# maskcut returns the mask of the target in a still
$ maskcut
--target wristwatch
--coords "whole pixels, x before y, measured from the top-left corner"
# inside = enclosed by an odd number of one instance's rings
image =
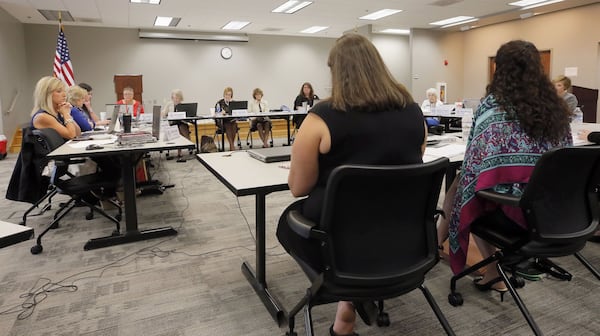
[[[73,118],[70,118],[65,120],[65,125],[69,123],[71,123],[75,122]]]

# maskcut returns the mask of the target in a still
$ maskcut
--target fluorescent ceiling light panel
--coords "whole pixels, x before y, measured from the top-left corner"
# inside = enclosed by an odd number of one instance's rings
[[[313,3],[313,1],[298,1],[290,0],[271,11],[274,13],[281,13],[292,14],[309,5]]]
[[[250,22],[242,21],[231,21],[221,28],[224,30],[240,30],[249,24],[250,24]]]
[[[397,13],[402,12],[402,10],[390,9],[383,9],[378,11],[377,11],[361,17],[359,17],[359,19],[368,20],[377,20]]]
[[[152,4],[156,5],[160,4],[161,0],[130,0],[130,3],[150,4]]]
[[[157,16],[155,19],[154,26],[169,27],[167,26],[175,27],[180,22],[181,18],[169,17]]]
[[[313,26],[311,27],[310,27],[301,31],[301,33],[313,34],[324,30],[330,27],[326,26]]]
[[[441,29],[450,27],[464,24],[480,20],[477,18],[472,18],[474,19],[465,20],[467,21],[462,21],[445,25],[440,27]]]
[[[545,2],[532,5],[521,8],[521,10],[526,10],[534,8],[539,7],[556,3],[564,1],[562,0],[550,0],[552,1],[547,1]]]
[[[467,20],[471,20],[475,18],[471,16],[458,16],[456,17],[450,18],[430,23],[428,24],[442,26],[460,22],[464,24]]]
[[[408,35],[410,34],[410,30],[408,29],[383,29],[385,30],[381,30],[380,33],[394,34],[403,35]]]
[[[549,0],[520,0],[522,1],[518,1],[509,3],[509,5],[523,7],[531,5],[537,4],[548,1]]]

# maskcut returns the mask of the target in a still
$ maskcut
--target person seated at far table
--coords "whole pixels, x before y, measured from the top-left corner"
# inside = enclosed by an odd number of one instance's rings
[[[312,84],[308,82],[304,82],[302,86],[299,95],[295,98],[294,105],[294,110],[298,110],[303,107],[303,103],[307,103],[307,109],[313,106],[315,100],[319,100],[319,98],[314,92]],[[302,115],[294,115],[292,119],[296,128],[299,129],[306,116]]]
[[[116,104],[130,105],[134,106],[131,108],[133,109],[133,113],[131,113],[132,111],[127,111],[126,113],[132,114],[135,119],[138,115],[138,111],[140,115],[144,113],[144,108],[142,104],[138,101],[134,99],[134,90],[133,88],[128,86],[123,89],[123,99],[117,101]]]
[[[269,133],[271,129],[272,125],[270,119],[267,117],[252,117],[251,120],[251,126],[250,131],[257,130],[260,137],[263,143],[263,148],[267,148],[270,147],[269,142]],[[263,99],[263,91],[259,88],[255,88],[252,95],[254,99],[248,103],[248,114],[257,114],[267,112],[269,111],[268,102]]]
[[[83,102],[82,111],[87,115],[89,119],[93,120],[96,126],[102,126],[107,125],[111,122],[108,119],[102,120],[94,111],[91,104],[92,92],[92,87],[88,84],[83,82],[78,84],[78,86],[86,90],[88,94],[84,97]]]
[[[426,92],[427,99],[424,100],[421,106],[421,110],[429,112],[432,111],[435,107],[443,105],[443,101],[442,103],[438,98],[438,93],[437,89],[433,88],[428,88]]]
[[[87,114],[82,110],[84,100],[87,95],[87,91],[84,89],[76,85],[70,87],[67,91],[68,102],[72,105],[71,115],[82,131],[89,131],[93,130],[95,126],[95,122],[89,118]]]
[[[574,112],[578,104],[578,100],[576,96],[570,92],[572,86],[570,78],[563,75],[561,75],[552,80],[555,87],[557,93],[561,98],[565,100],[569,108],[569,111]]]
[[[227,139],[229,144],[229,150],[232,151],[235,149],[235,137],[237,133],[238,128],[236,119],[232,118],[230,119],[226,119],[214,120],[220,130],[225,133]],[[223,92],[223,99],[220,99],[215,105],[215,111],[218,116],[220,114],[225,115],[231,115],[232,111],[229,104],[233,99],[233,89],[230,87],[226,87]]]
[[[174,89],[171,93],[171,101],[165,105],[161,112],[161,117],[166,118],[170,112],[175,112],[175,107],[184,101],[182,90],[178,89]],[[189,140],[190,138],[190,132],[188,123],[181,121],[170,122],[171,125],[177,125],[180,134]],[[182,150],[178,148],[177,162],[187,162],[182,156]],[[173,159],[171,156],[167,156],[167,160]]]

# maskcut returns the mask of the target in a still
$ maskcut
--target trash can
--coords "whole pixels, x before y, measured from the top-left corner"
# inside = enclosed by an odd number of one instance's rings
[[[4,159],[7,155],[7,139],[4,135],[0,135],[0,159]]]

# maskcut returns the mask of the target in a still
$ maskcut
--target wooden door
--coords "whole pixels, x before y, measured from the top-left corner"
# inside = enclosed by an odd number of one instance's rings
[[[544,70],[544,73],[550,77],[550,69],[551,55],[551,51],[549,50],[545,50],[543,51],[539,51],[542,65]],[[496,67],[495,60],[495,56],[491,56],[493,57],[489,57],[488,64],[489,71],[488,74],[488,84],[490,83],[493,77]]]
[[[134,99],[139,102],[143,104],[142,96],[143,90],[142,79],[142,75],[114,75],[114,84],[116,97],[116,101],[123,99],[123,89],[126,87],[132,87],[134,90]]]

